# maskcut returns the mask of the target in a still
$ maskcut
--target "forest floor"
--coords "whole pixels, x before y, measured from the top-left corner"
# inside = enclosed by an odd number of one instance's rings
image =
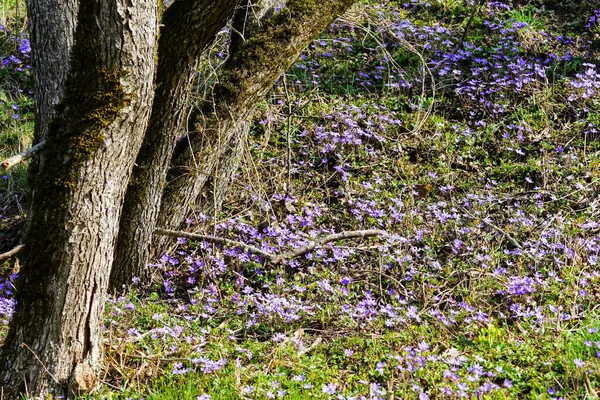
[[[209,233],[250,244],[277,255],[333,233],[375,228],[385,233],[366,239],[353,238],[331,242],[277,266],[241,248],[181,240],[173,251],[153,261],[155,284],[147,289],[133,285],[127,295],[109,298],[106,315],[106,373],[98,390],[84,398],[171,399],[435,399],[452,398],[533,399],[551,398],[598,399],[600,388],[600,8],[594,1],[547,1],[479,2],[452,0],[409,0],[402,2],[363,1],[316,40],[261,104],[230,196],[220,215],[195,215],[189,219],[190,232],[198,225],[210,226]],[[0,158],[31,146],[33,111],[24,14],[9,0],[0,11]],[[0,242],[18,231],[27,207],[26,170],[25,165],[0,178]],[[0,342],[13,308],[14,259],[0,265]],[[200,77],[223,59],[217,44],[201,65]]]

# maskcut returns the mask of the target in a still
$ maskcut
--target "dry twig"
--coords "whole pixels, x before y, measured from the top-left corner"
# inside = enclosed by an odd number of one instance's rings
[[[0,254],[0,261],[2,261],[11,257],[19,252],[24,246],[22,244],[15,247],[9,251],[4,253]]]
[[[281,254],[275,255],[267,252],[254,246],[241,242],[225,238],[210,235],[196,234],[186,232],[161,229],[157,229],[154,234],[175,237],[179,237],[194,240],[203,240],[208,242],[226,245],[238,246],[263,257],[273,264],[279,264],[288,259],[296,258],[305,254],[313,250],[317,247],[334,241],[355,238],[366,238],[385,234],[385,231],[373,229],[369,230],[348,231],[332,234],[311,242],[305,245]]]
[[[272,257],[270,261],[274,264],[278,264],[287,259],[295,258],[303,255],[313,250],[317,247],[334,241],[353,238],[366,238],[385,234],[385,231],[373,229],[369,230],[347,231],[329,235],[305,245],[287,252]]]
[[[524,250],[522,245],[507,232],[498,226],[496,225],[487,218],[484,218],[480,220],[482,222],[505,236],[506,239],[510,242],[517,248],[521,250]],[[464,212],[474,219],[478,219],[476,217],[464,208],[461,207]]]
[[[241,242],[221,237],[210,235],[197,234],[180,231],[176,231],[164,229],[156,229],[155,234],[159,235],[196,240],[202,240],[207,242],[225,245],[229,245],[241,247],[253,253],[264,257],[267,259],[271,259],[273,255],[254,246]]]
[[[43,141],[28,149],[1,162],[0,167],[0,171],[5,171],[29,159],[39,152],[44,149],[47,142]]]

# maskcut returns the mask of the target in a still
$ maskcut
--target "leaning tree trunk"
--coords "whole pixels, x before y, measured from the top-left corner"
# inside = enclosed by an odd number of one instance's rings
[[[166,10],[163,19],[158,51],[159,55],[157,78],[157,87],[150,122],[128,186],[120,226],[119,235],[111,277],[111,287],[118,290],[124,285],[130,283],[133,277],[139,277],[146,281],[146,268],[150,254],[150,245],[156,225],[156,220],[160,207],[161,194],[163,190],[169,163],[178,135],[182,130],[187,103],[198,60],[205,47],[212,42],[217,32],[225,26],[239,0],[205,0],[200,4],[195,0],[178,0]]]
[[[37,176],[29,228],[25,238],[25,266],[17,285],[15,314],[0,354],[0,385],[6,398],[11,399],[26,391],[32,396],[70,396],[73,391],[90,389],[94,384],[95,374],[102,364],[102,316],[122,204],[128,179],[141,143],[149,117],[153,95],[154,63],[156,39],[158,27],[155,0],[80,0],[77,25],[64,97],[57,109],[56,119],[49,126],[45,161]]]
[[[244,154],[246,140],[251,127],[250,119],[240,122],[238,134],[232,135],[231,139],[219,153],[219,157],[211,168],[207,169],[200,181],[203,185],[200,191],[200,195],[196,198],[195,213],[216,218],[221,209],[222,205],[232,188],[231,184],[238,169],[241,160]],[[233,20],[232,27],[231,41],[229,51],[233,58],[241,49],[246,41],[252,38],[274,12],[279,11],[287,5],[285,0],[262,0],[259,4],[255,4],[250,0],[246,0],[236,13]]]
[[[248,0],[243,0],[240,6],[234,16],[232,23],[232,31],[229,49],[229,54],[234,54],[238,52],[246,41],[251,38],[264,23],[266,19],[276,12],[280,10],[286,6],[287,0],[262,0],[258,1]]]
[[[190,135],[189,145],[175,155],[168,177],[168,183],[163,196],[158,226],[168,229],[180,229],[202,192],[211,190],[207,184],[210,175],[221,176],[215,168],[227,168],[231,171],[231,165],[223,165],[224,159],[236,163],[236,157],[221,157],[228,149],[237,148],[247,131],[247,122],[254,113],[255,107],[277,80],[291,65],[314,38],[352,5],[355,0],[324,0],[318,3],[312,1],[288,0],[285,9],[274,13],[259,27],[252,32],[251,36],[230,59],[222,72],[214,92],[214,104],[196,123],[197,133]],[[154,242],[158,253],[165,251],[169,243],[168,237],[157,237]],[[216,196],[208,194],[208,198]]]

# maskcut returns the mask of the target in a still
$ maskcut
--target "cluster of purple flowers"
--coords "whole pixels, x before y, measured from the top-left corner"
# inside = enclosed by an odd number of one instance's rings
[[[16,303],[12,296],[13,296],[13,281],[17,278],[17,274],[12,273],[6,278],[0,277],[0,324],[7,325],[9,321],[13,314]]]
[[[299,357],[312,348],[307,339],[295,333],[306,327],[358,335],[396,333],[424,328],[472,339],[489,326],[515,325],[529,333],[542,334],[553,329],[581,330],[600,300],[598,260],[600,247],[597,165],[589,160],[598,122],[594,120],[600,86],[596,63],[570,64],[579,39],[544,32],[514,18],[510,4],[489,1],[482,6],[480,31],[488,36],[458,43],[458,33],[443,21],[428,25],[412,17],[433,5],[424,0],[412,0],[396,8],[379,5],[364,6],[377,27],[368,33],[381,40],[376,48],[366,47],[358,24],[337,24],[326,36],[315,41],[291,70],[295,84],[285,99],[273,92],[259,124],[277,133],[289,129],[288,105],[309,104],[314,113],[297,118],[285,150],[280,139],[252,138],[261,191],[247,175],[238,176],[227,211],[236,216],[215,219],[201,214],[188,221],[190,226],[211,224],[213,234],[251,245],[271,254],[281,254],[338,231],[377,228],[386,232],[369,240],[330,242],[276,267],[245,247],[180,241],[176,250],[157,259],[150,267],[163,278],[152,296],[153,317],[138,318],[147,306],[129,296],[110,301],[107,329],[116,331],[130,345],[163,354],[190,357],[189,361],[170,365],[171,375],[220,373],[253,362],[252,352],[244,348],[244,339],[259,339]],[[302,374],[293,379],[317,397],[376,400],[389,394],[384,380],[401,373],[409,392],[419,399],[493,396],[509,392],[513,384],[502,367],[483,356],[424,341],[398,350],[368,366],[372,380],[365,380],[361,392],[345,393],[341,382],[311,382]],[[330,65],[359,55],[365,59],[352,74],[352,95],[339,100],[326,82],[339,83]],[[529,106],[555,90],[566,100],[546,113],[570,112],[563,124],[531,117]],[[276,380],[268,385],[248,382],[242,390],[246,397],[285,398],[287,391]],[[14,307],[11,277],[0,281],[0,320],[6,325]],[[211,343],[214,326],[239,348],[233,353],[215,355],[201,350]],[[600,357],[598,340],[585,338],[587,352],[569,361],[578,369],[597,364]],[[31,51],[25,37],[18,40],[19,62],[7,61],[5,67],[21,65]],[[287,165],[293,182],[285,182],[280,173]],[[587,29],[597,27],[597,13],[589,19]],[[575,68],[570,75],[556,72],[566,65]],[[547,46],[549,55],[533,51],[540,44]],[[343,355],[350,360],[357,354],[348,347]],[[439,384],[427,385],[432,370]],[[311,98],[315,86],[322,90],[317,98]],[[399,65],[402,59],[419,65]],[[578,136],[590,141],[578,145]],[[549,395],[559,393],[550,386]]]
[[[18,82],[18,86],[12,87],[9,90],[16,93],[23,94],[31,94],[31,92],[24,87],[29,87],[31,78],[29,61],[31,54],[31,47],[29,39],[23,34],[16,35],[4,26],[0,24],[0,46],[9,53],[5,55],[0,55],[0,68],[5,76],[13,76],[13,81]],[[0,101],[0,108],[7,117],[8,120],[21,120],[20,107],[17,103],[17,99],[14,98],[8,101]]]

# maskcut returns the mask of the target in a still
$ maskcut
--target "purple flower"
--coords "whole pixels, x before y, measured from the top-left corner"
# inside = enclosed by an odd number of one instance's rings
[[[180,363],[175,363],[171,372],[172,374],[177,375],[184,375],[188,373],[189,371],[189,369],[183,366],[183,364],[179,362]]]
[[[535,282],[532,278],[528,277],[511,277],[509,281],[506,286],[509,294],[520,296],[521,295],[530,294],[535,292]]]
[[[31,52],[30,41],[27,39],[21,39],[18,49],[22,54],[27,54]]]
[[[322,385],[322,392],[326,394],[333,395],[335,394],[336,390],[336,385],[332,383],[330,383]]]

